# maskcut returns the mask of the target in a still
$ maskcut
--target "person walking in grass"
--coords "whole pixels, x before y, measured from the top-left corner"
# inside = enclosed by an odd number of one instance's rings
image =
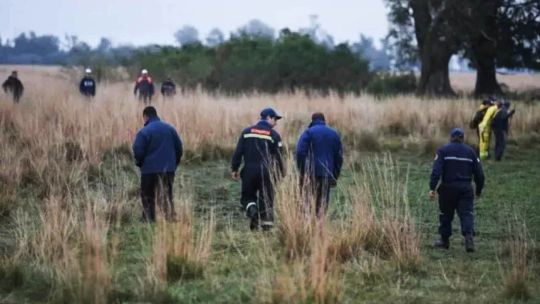
[[[11,95],[15,103],[18,103],[20,99],[22,96],[24,89],[24,87],[22,83],[18,77],[18,72],[16,71],[12,71],[12,73],[2,85],[2,87],[5,93]]]
[[[509,122],[510,118],[514,115],[516,109],[509,110],[510,106],[510,102],[497,101],[496,105],[498,109],[492,121],[491,125],[495,138],[495,152],[494,150],[495,161],[501,161],[505,151],[508,135],[509,126]]]
[[[141,73],[136,82],[134,89],[134,94],[138,96],[139,100],[146,104],[150,104],[155,90],[152,78],[149,75],[148,71],[144,68]]]
[[[480,161],[473,149],[464,143],[464,132],[461,128],[456,128],[451,131],[450,142],[437,150],[434,162],[429,185],[429,196],[431,200],[435,199],[437,192],[439,195],[439,210],[440,208],[439,220],[440,224],[439,229],[440,238],[433,244],[437,248],[448,249],[450,245],[449,239],[452,233],[452,223],[454,215],[456,211],[460,219],[461,227],[461,232],[465,239],[465,248],[467,252],[472,252],[475,250],[473,237],[474,231],[474,194],[471,183],[473,178],[476,186],[476,197],[480,197],[484,184],[484,175]]]
[[[143,209],[143,220],[151,222],[156,222],[156,199],[166,218],[174,220],[175,214],[173,200],[173,185],[175,176],[175,172],[180,163],[183,152],[183,147],[181,139],[174,127],[160,120],[154,107],[148,106],[143,111],[144,126],[137,134],[132,148],[136,163],[140,169],[141,177],[141,194]]]
[[[273,226],[274,182],[278,175],[284,175],[284,169],[282,159],[282,142],[279,133],[273,129],[282,117],[276,113],[276,111],[270,108],[266,108],[260,114],[260,121],[254,125],[243,130],[238,141],[237,146],[232,159],[231,168],[231,172],[232,178],[236,180],[241,179],[242,183],[241,198],[241,205],[247,216],[250,220],[250,230],[257,230],[261,226],[263,230],[270,230]],[[239,170],[243,160],[244,164],[242,171]]]
[[[303,191],[315,200],[315,207],[316,215],[320,217],[327,209],[329,203],[330,193],[330,188],[336,184],[340,174],[343,161],[343,153],[341,140],[338,132],[327,126],[324,113],[314,113],[309,127],[303,132],[298,141],[296,149],[296,156],[297,164],[300,174],[300,185]]]
[[[81,80],[79,84],[79,90],[82,95],[89,98],[94,97],[96,93],[96,83],[93,77],[92,76],[92,71],[90,68],[86,68],[84,77]]]

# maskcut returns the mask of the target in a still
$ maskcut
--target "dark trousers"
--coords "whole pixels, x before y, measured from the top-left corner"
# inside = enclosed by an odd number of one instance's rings
[[[173,188],[175,173],[160,173],[158,174],[141,174],[141,194],[143,209],[143,219],[147,221],[155,222],[156,218],[156,199],[159,208],[163,213],[167,219],[173,219],[175,215],[173,200]]]
[[[507,138],[507,131],[499,129],[493,129],[493,130],[495,137],[495,160],[501,160],[504,154],[505,148],[506,148]]]
[[[330,197],[330,177],[302,177],[300,186],[302,190],[305,194],[306,198],[308,204],[311,204],[313,198],[315,201],[315,211],[317,216],[319,217],[327,211]]]
[[[139,93],[139,97],[138,95],[139,101],[140,101],[147,105],[151,104],[152,99],[152,95],[151,95],[148,93]]]
[[[254,203],[257,208],[258,212],[252,220],[257,221],[259,220],[269,225],[273,222],[273,214],[274,192],[272,181],[268,170],[245,167],[241,172],[242,187],[241,194],[241,202],[243,210],[247,212],[247,208],[251,207]]]
[[[461,231],[463,235],[474,235],[474,198],[473,189],[470,184],[458,183],[455,184],[443,184],[438,188],[440,213],[439,218],[440,223],[439,232],[443,240],[448,240],[452,233],[452,222],[456,211],[460,219],[461,227]]]

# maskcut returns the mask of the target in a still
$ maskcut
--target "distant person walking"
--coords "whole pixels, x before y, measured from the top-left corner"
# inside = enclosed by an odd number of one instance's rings
[[[175,172],[180,163],[183,152],[182,142],[177,132],[174,127],[160,120],[154,107],[150,106],[143,110],[144,127],[138,133],[132,148],[137,165],[140,169],[141,175],[141,194],[143,209],[143,219],[152,222],[156,221],[156,198],[167,219],[174,219],[175,215],[173,200],[173,187]]]
[[[152,79],[149,75],[147,69],[142,69],[141,73],[136,82],[134,89],[134,94],[138,96],[139,100],[146,104],[150,104],[154,93],[154,85]]]
[[[490,142],[491,136],[491,124],[494,117],[497,111],[497,107],[495,104],[491,103],[487,108],[483,117],[481,121],[478,126],[479,136],[479,153],[480,159],[484,160],[490,158],[489,151]]]
[[[162,83],[161,88],[161,93],[164,98],[168,98],[172,97],[176,95],[176,87],[174,83],[171,78],[168,78]]]
[[[273,216],[274,188],[273,182],[277,177],[272,174],[284,175],[284,169],[282,159],[282,142],[279,133],[273,129],[277,124],[278,120],[282,118],[276,111],[270,108],[265,108],[260,114],[260,121],[255,124],[243,130],[238,141],[237,146],[232,159],[231,170],[232,177],[236,180],[241,179],[242,183],[241,189],[241,201],[242,209],[246,212],[246,216],[250,219],[250,230],[257,230],[260,226],[265,230],[272,229],[274,220]],[[242,171],[239,170],[243,160],[244,164]]]
[[[484,184],[484,175],[480,161],[477,157],[475,151],[464,143],[464,133],[462,129],[456,128],[451,131],[450,142],[437,150],[434,162],[429,185],[429,195],[430,199],[434,199],[437,191],[439,195],[439,210],[440,208],[439,220],[440,224],[439,229],[440,239],[435,242],[434,246],[438,248],[447,249],[450,247],[449,239],[452,233],[452,223],[456,210],[460,219],[461,227],[461,232],[465,239],[465,248],[467,252],[472,252],[475,250],[473,237],[474,233],[474,192],[471,184],[473,177],[476,187],[476,196],[479,197],[482,192]]]
[[[514,109],[509,111],[510,106],[510,102],[497,101],[496,105],[498,109],[492,121],[491,127],[493,131],[495,138],[495,151],[494,155],[496,161],[501,161],[505,151],[508,136],[509,126],[509,119],[514,115],[515,111]]]
[[[480,137],[479,126],[483,119],[486,112],[489,107],[493,105],[491,98],[488,98],[483,100],[480,106],[474,114],[472,120],[471,118],[470,125],[469,125],[471,129],[475,129],[479,141],[480,141]]]
[[[12,71],[12,73],[2,85],[2,87],[5,93],[11,95],[15,103],[18,103],[23,94],[24,88],[23,84],[22,83],[18,77],[18,72],[16,71]]]
[[[86,68],[88,69],[85,69],[85,74],[83,78],[81,80],[79,84],[79,90],[82,95],[86,97],[94,97],[96,93],[96,83],[92,76],[92,71],[90,68]]]
[[[342,143],[339,134],[333,129],[327,126],[324,113],[314,113],[309,127],[303,132],[298,141],[296,149],[296,156],[297,164],[300,174],[300,184],[303,191],[308,194],[309,198],[315,198],[316,215],[319,217],[326,212],[329,203],[330,193],[330,187],[335,186],[340,175],[343,159]]]

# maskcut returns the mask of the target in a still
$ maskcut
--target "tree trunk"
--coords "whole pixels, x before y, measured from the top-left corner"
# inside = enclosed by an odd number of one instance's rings
[[[449,63],[452,53],[445,49],[445,44],[438,42],[426,41],[426,43],[421,51],[421,57],[422,65],[420,81],[417,89],[417,93],[422,95],[443,96],[454,96],[455,94],[450,85],[449,72]]]
[[[473,55],[474,62],[477,71],[477,75],[474,95],[478,97],[485,95],[498,95],[502,94],[502,90],[496,78],[496,63],[497,43],[496,39],[497,33],[497,11],[499,4],[498,0],[483,1],[481,11],[477,7],[474,11],[479,13],[474,17],[479,24],[479,28],[473,37],[471,43],[471,48]]]
[[[488,95],[501,95],[502,91],[500,86],[496,79],[495,52],[494,53],[495,48],[492,46],[487,47],[475,46],[474,43],[472,48],[474,53],[475,60],[477,73],[475,89],[474,94],[477,97]],[[480,44],[486,44],[485,42]]]
[[[409,4],[412,9],[415,27],[415,34],[417,39],[422,68],[417,93],[422,95],[453,96],[455,94],[450,85],[448,64],[452,55],[455,51],[458,43],[457,39],[446,21],[448,11],[443,9],[434,16],[428,1],[422,0],[411,0]]]

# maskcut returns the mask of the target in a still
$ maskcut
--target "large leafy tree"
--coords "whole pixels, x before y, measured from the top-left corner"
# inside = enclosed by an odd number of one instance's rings
[[[418,93],[425,94],[446,95],[453,94],[448,75],[448,64],[451,56],[459,53],[470,59],[473,66],[477,71],[475,95],[502,93],[496,78],[496,67],[539,69],[540,31],[540,1],[512,0],[386,0],[390,12],[389,16],[392,26],[389,37],[398,51],[399,63],[413,62],[417,60],[421,62],[422,70]]]

